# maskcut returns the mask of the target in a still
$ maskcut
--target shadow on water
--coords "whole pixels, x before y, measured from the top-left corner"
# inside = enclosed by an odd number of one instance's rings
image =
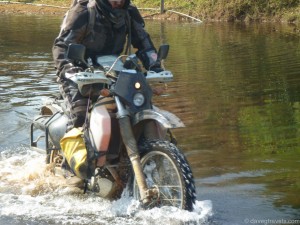
[[[57,92],[51,52],[51,46],[58,31],[61,18],[32,16],[0,16],[1,21],[0,34],[0,119],[0,145],[1,207],[0,222],[7,222],[13,224],[25,224],[32,220],[32,224],[55,224],[64,220],[68,224],[91,224],[95,223],[112,224],[154,224],[153,214],[168,224],[184,224],[187,220],[194,224],[242,224],[252,219],[260,220],[298,219],[300,205],[299,166],[300,80],[299,76],[300,60],[300,38],[292,34],[288,26],[269,24],[194,24],[146,21],[147,29],[151,35],[156,46],[167,42],[172,46],[165,66],[175,74],[175,80],[167,86],[167,95],[155,98],[155,104],[176,114],[184,121],[186,127],[174,132],[192,167],[197,185],[198,203],[196,214],[184,214],[183,220],[174,215],[179,212],[170,209],[147,212],[135,211],[134,217],[130,215],[134,202],[129,200],[123,205],[116,207],[120,202],[113,203],[87,196],[68,195],[66,190],[54,185],[47,173],[36,174],[37,168],[44,168],[43,156],[32,152],[26,147],[29,141],[29,129],[31,118],[38,113],[39,107],[48,96]],[[31,164],[35,170],[27,171]],[[189,220],[193,215],[197,220]]]

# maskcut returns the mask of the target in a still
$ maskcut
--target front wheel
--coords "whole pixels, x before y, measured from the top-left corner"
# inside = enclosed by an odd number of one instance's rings
[[[175,145],[167,141],[155,140],[148,140],[139,145],[139,150],[141,153],[141,161],[143,172],[145,176],[148,188],[152,188],[154,187],[158,189],[158,194],[155,199],[154,197],[148,207],[172,206],[191,211],[195,202],[196,197],[194,181],[191,169],[185,157]],[[139,190],[135,181],[134,183],[133,194],[136,199],[140,199]]]

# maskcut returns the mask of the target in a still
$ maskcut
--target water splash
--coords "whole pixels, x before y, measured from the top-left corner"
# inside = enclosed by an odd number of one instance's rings
[[[141,209],[139,202],[125,195],[120,199],[115,201],[111,201],[104,199],[92,194],[83,194],[81,190],[75,188],[71,188],[66,186],[63,178],[53,176],[50,172],[51,168],[45,164],[45,155],[32,151],[25,147],[21,147],[14,149],[2,150],[0,156],[0,224],[15,221],[12,223],[19,224],[37,224],[118,224],[122,225],[131,224],[155,224],[162,223],[175,225],[184,224],[206,224],[212,213],[212,205],[210,201],[196,201],[193,212],[190,212],[172,207],[155,208],[148,210]]]

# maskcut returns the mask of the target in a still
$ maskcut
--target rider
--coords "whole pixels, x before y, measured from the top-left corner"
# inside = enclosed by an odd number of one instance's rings
[[[86,58],[90,58],[95,63],[95,56],[104,55],[118,55],[122,52],[126,42],[126,38],[131,41],[133,47],[138,49],[137,54],[146,69],[150,68],[156,72],[161,71],[160,64],[156,62],[157,55],[156,50],[151,40],[149,35],[144,29],[144,22],[136,7],[130,4],[130,0],[90,0],[87,7],[87,0],[78,0],[78,3],[73,5],[66,15],[64,20],[62,26],[59,36],[55,39],[53,47],[53,55],[56,67],[58,71],[58,82],[60,87],[60,91],[70,112],[67,130],[77,127],[81,127],[85,120],[88,98],[81,95],[76,84],[71,81],[65,75],[66,71],[69,74],[78,72],[84,69],[75,66],[66,57],[66,53],[69,43],[83,44],[86,48]],[[90,15],[88,7],[95,9],[95,15],[93,19]],[[89,24],[94,24],[91,28]],[[88,21],[94,19],[96,21]],[[130,30],[130,38],[128,36]]]
[[[66,54],[69,44],[74,43],[86,46],[86,59],[90,58],[94,64],[96,61],[96,56],[105,55],[119,55],[123,52],[126,40],[133,45],[134,48],[139,49],[136,53],[146,69],[150,69],[157,72],[161,71],[160,63],[156,61],[157,57],[156,50],[151,40],[149,35],[144,29],[144,22],[136,7],[131,4],[129,0],[73,0],[76,1],[66,15],[62,24],[61,30],[57,38],[55,39],[52,51],[57,71],[60,92],[66,104],[69,118],[67,126],[67,132],[75,127],[82,127],[85,121],[88,99],[89,98],[81,95],[76,84],[69,79],[65,74],[69,74],[76,73],[84,69],[73,64],[66,56]]]

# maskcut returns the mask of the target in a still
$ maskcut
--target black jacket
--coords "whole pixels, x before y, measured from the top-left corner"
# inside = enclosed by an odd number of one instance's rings
[[[130,24],[128,24],[128,19],[124,19],[118,22],[117,24],[110,21],[96,5],[92,0],[88,5],[86,0],[81,0],[67,12],[63,22],[61,30],[58,36],[55,40],[52,50],[56,68],[60,71],[65,64],[70,63],[66,58],[66,52],[69,44],[72,43],[82,44],[86,46],[87,52],[87,58],[90,57],[93,61],[97,55],[121,54],[124,48],[129,30],[131,26],[131,42],[134,48],[136,48],[140,51],[145,51],[155,49],[148,33],[144,29],[144,23],[136,7],[129,5],[127,9],[130,18]],[[95,13],[93,26],[91,29],[89,23],[90,13],[90,9],[87,7],[94,7]]]

